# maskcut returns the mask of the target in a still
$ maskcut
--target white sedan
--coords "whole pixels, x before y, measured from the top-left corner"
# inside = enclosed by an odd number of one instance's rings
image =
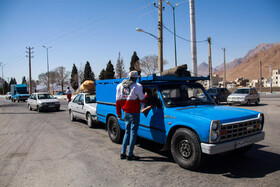
[[[77,117],[78,118],[84,120],[86,120],[89,127],[91,128],[95,125],[97,121],[96,108],[97,106],[95,94],[87,93],[79,93],[68,105],[68,109],[71,121],[75,121]]]
[[[50,94],[48,93],[32,93],[28,99],[27,100],[27,105],[29,109],[30,110],[35,109],[39,112],[43,111],[44,110],[54,110],[59,111],[60,109],[60,102]]]

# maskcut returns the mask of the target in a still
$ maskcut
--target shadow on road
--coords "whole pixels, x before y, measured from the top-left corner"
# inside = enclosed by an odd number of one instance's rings
[[[221,174],[226,177],[231,178],[260,178],[264,177],[268,174],[279,171],[280,167],[280,155],[262,150],[259,150],[265,146],[255,144],[250,151],[246,154],[242,156],[238,157],[234,157],[231,155],[225,155],[207,156],[204,164],[199,171],[200,172],[204,173],[217,174]]]

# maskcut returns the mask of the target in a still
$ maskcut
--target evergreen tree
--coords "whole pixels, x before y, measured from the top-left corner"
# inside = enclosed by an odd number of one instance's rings
[[[23,76],[22,81],[21,85],[22,84],[26,84],[27,86],[27,82],[25,76]]]
[[[102,69],[102,70],[99,75],[99,80],[105,80],[106,78],[106,73],[105,69]]]
[[[87,80],[90,80],[95,81],[95,77],[94,73],[93,73],[89,62],[87,60],[84,71],[84,76],[82,82],[82,83]]]
[[[114,79],[115,73],[113,64],[111,62],[111,60],[110,60],[107,65],[105,72],[105,78],[108,79]]]
[[[137,71],[138,71],[139,76],[141,73],[140,65],[139,60],[139,56],[138,58],[137,54],[135,50],[131,58],[130,67],[130,71],[136,70]]]
[[[78,71],[74,63],[73,65],[71,75],[70,83],[71,83],[72,88],[76,91],[77,90],[79,86],[78,81]]]
[[[125,73],[124,66],[123,58],[120,57],[120,51],[119,54],[116,66],[116,78],[121,78],[125,77]]]

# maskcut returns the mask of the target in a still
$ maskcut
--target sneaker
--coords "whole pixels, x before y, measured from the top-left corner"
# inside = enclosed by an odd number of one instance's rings
[[[139,156],[131,155],[132,156],[127,156],[126,159],[129,160],[139,160],[141,158]]]
[[[120,159],[122,159],[122,160],[127,158],[126,154],[120,154]]]

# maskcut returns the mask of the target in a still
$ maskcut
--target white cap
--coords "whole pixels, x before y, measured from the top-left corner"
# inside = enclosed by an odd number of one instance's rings
[[[138,76],[139,76],[137,71],[131,71],[129,74],[129,78],[138,78]]]

